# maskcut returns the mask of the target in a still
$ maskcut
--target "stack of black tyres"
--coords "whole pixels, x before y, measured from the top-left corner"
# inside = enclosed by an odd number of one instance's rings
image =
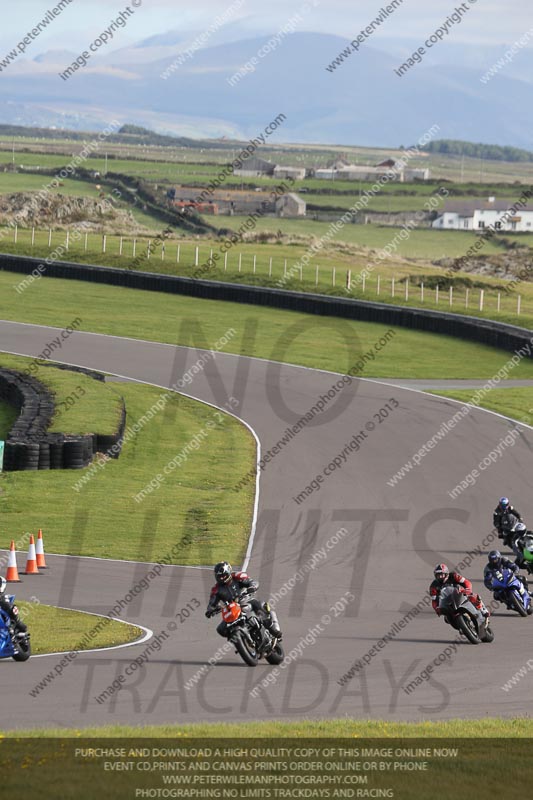
[[[55,408],[52,394],[45,386],[31,376],[0,367],[0,397],[18,409],[20,414],[10,431],[5,444],[3,470],[8,471],[63,469],[81,469],[89,464],[97,452],[107,453],[117,459],[121,450],[126,421],[126,408],[123,400],[117,431],[112,435],[88,434],[76,436],[59,433],[47,433]],[[98,381],[104,378],[102,374],[87,370],[87,374]]]

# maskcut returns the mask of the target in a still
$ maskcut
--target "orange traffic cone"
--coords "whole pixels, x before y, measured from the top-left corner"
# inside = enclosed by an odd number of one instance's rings
[[[6,582],[21,582],[19,577],[16,560],[15,542],[12,539],[10,547],[8,564],[6,576]]]
[[[45,560],[44,547],[43,537],[41,528],[38,532],[38,537],[36,545],[36,561],[38,569],[46,569],[47,567]]]
[[[37,566],[35,544],[33,533],[30,537],[30,541],[27,561],[26,564],[26,570],[22,573],[27,575],[34,574],[40,574]]]

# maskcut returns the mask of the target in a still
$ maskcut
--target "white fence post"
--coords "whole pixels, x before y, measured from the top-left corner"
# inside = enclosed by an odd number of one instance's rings
[[[522,296],[518,295],[517,302],[517,315],[520,315],[521,311],[521,297]]]
[[[395,280],[396,279],[392,278],[391,289],[391,297],[394,298],[395,294]]]
[[[121,235],[119,245],[119,255],[122,256],[123,252],[123,238]]]
[[[65,243],[66,247],[66,251],[70,250],[69,249],[69,230],[67,229],[66,235],[66,239]],[[104,247],[104,251],[102,252],[105,252],[105,244]],[[105,237],[104,238],[105,240]]]
[[[501,306],[501,294],[502,293],[498,292],[497,299],[497,311],[500,312]]]
[[[424,301],[424,284],[425,283],[421,282],[420,287],[420,299],[423,304]]]
[[[224,260],[224,271],[227,271],[227,263],[228,257],[228,253],[226,250]]]
[[[134,237],[133,244],[133,254],[132,252],[133,258],[135,258],[136,252],[136,243],[137,241]]]
[[[409,297],[409,283],[408,279],[406,279],[405,290],[405,300],[408,301]]]
[[[36,228],[32,227],[31,245],[32,247],[34,246],[35,238],[35,229]]]
[[[333,267],[332,272],[332,284],[335,288],[336,282],[336,269],[337,268]]]
[[[17,243],[18,235],[18,225],[15,225],[14,234],[14,241],[15,245]]]
[[[51,246],[52,236],[52,230],[50,227],[49,231],[48,242],[48,248],[52,247]]]
[[[254,253],[253,260],[253,274],[256,274],[256,256]]]
[[[177,253],[176,258],[178,265],[180,262],[180,244],[178,244],[177,249]]]
[[[482,288],[480,291],[479,306],[479,310],[481,311],[483,310],[484,300],[484,291]]]
[[[315,285],[318,285],[319,279],[319,266],[317,263],[316,267],[315,278]]]
[[[347,270],[346,281],[346,288],[349,292],[351,289],[351,269]]]
[[[468,308],[469,300],[469,290],[467,287],[465,297],[465,308]]]
[[[362,293],[365,294],[366,280],[366,276],[364,272],[363,271],[362,280]]]
[[[439,287],[437,284],[435,291],[435,301],[438,306],[439,300]]]
[[[376,294],[379,295],[380,293],[380,275],[378,275],[377,278],[377,283]]]
[[[287,274],[287,261],[285,258],[284,263],[284,278]]]
[[[453,286],[450,286],[449,289],[449,304],[451,308],[453,305]]]
[[[200,247],[196,246],[195,253],[195,266],[197,267],[199,264],[199,248]]]
[[[272,275],[272,257],[270,257],[269,264],[269,277],[273,276]]]
[[[86,231],[85,235],[84,244],[84,251],[87,252],[88,246],[88,234]]]
[[[165,245],[166,244],[162,243],[161,252],[161,260],[164,260],[165,258]]]
[[[242,260],[242,253],[239,253],[239,257],[238,270],[239,274],[241,272]]]
[[[151,241],[149,238],[148,242],[147,251],[147,259],[149,260],[151,257]]]

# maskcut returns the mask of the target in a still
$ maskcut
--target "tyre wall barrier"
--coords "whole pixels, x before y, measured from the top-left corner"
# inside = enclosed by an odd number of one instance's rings
[[[49,389],[33,377],[8,369],[0,368],[0,398],[16,408],[19,412],[19,416],[9,432],[5,443],[3,470],[10,471],[60,469],[80,469],[88,465],[97,453],[103,453],[115,458],[119,458],[126,422],[125,400],[121,399],[121,412],[116,431],[111,435],[96,434],[72,435],[60,433],[47,433],[55,408],[53,396]],[[98,380],[103,379],[103,375],[77,367],[75,371],[83,372]]]
[[[532,340],[533,332],[521,327],[470,316],[374,302],[288,291],[284,290],[188,278],[66,262],[46,263],[30,257],[0,254],[0,269],[26,275],[15,288],[20,294],[41,276],[78,280],[115,286],[271,307],[313,314],[380,323],[476,341],[513,352]]]

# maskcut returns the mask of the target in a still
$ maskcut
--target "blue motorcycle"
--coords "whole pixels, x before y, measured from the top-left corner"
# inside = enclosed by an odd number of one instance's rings
[[[0,659],[11,658],[19,663],[28,660],[31,654],[30,635],[28,632],[16,632],[13,624],[6,612],[0,609]],[[15,595],[6,595],[6,599],[13,605],[15,599]]]
[[[494,573],[492,579],[492,590],[495,594],[495,598],[503,601],[509,610],[516,610],[520,615],[524,617],[533,613],[532,599],[520,578],[510,569],[505,568]]]

